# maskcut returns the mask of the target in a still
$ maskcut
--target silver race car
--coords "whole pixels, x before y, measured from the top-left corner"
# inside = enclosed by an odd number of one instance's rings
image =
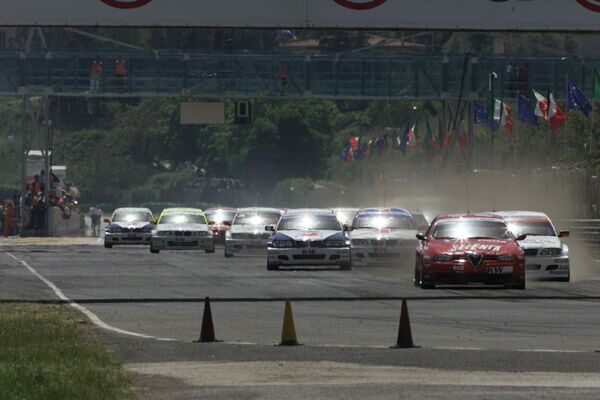
[[[107,225],[105,231],[104,248],[111,248],[115,245],[149,245],[151,240],[151,233],[155,226],[153,222],[154,218],[150,209],[144,208],[117,208],[114,212],[111,218],[104,221]]]
[[[271,236],[272,232],[265,231],[265,226],[276,226],[284,210],[273,208],[265,208],[255,207],[253,208],[245,208],[239,209],[234,218],[230,229],[227,233],[225,239],[225,248],[224,253],[225,257],[231,257],[239,255],[265,255],[267,250],[267,240]]]

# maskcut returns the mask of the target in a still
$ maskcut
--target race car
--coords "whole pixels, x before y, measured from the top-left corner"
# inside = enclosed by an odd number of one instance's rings
[[[266,225],[275,226],[283,213],[282,209],[270,208],[263,208],[256,207],[252,208],[245,208],[239,209],[232,222],[231,228],[226,234],[224,255],[231,258],[235,255],[265,255],[267,248],[267,239],[271,236],[271,232],[265,231]]]
[[[333,209],[325,208],[290,208],[292,209],[287,209],[285,210],[285,214],[301,214],[312,213],[310,214],[318,213],[322,213],[333,214]]]
[[[342,225],[345,225],[350,226],[359,210],[358,208],[334,208],[333,211]]]
[[[155,226],[153,222],[154,218],[150,209],[144,208],[119,208],[115,210],[110,219],[103,220],[107,224],[105,231],[104,248],[110,248],[114,245],[149,245],[151,240],[151,233]]]
[[[214,253],[214,246],[213,235],[208,225],[205,215],[202,210],[191,208],[168,208],[163,210],[152,233],[150,251],[153,253],[158,253],[162,250],[203,250],[207,253]]]
[[[524,236],[514,237],[503,218],[497,214],[482,213],[480,214],[455,214],[438,216],[431,224],[427,232],[417,234],[418,241],[414,277],[414,284],[424,289],[434,288],[438,284],[462,285],[471,283],[503,285],[509,288],[526,289],[524,253],[516,240],[523,240]]]
[[[317,266],[339,265],[341,270],[351,270],[350,241],[334,213],[325,213],[312,212],[310,213],[301,213],[283,214],[276,227],[269,226],[265,228],[274,232],[267,241],[267,270],[276,270],[283,266]]]
[[[508,225],[509,230],[516,236],[525,234],[526,238],[517,243],[524,249],[526,270],[528,278],[544,280],[548,279],[568,282],[570,278],[570,272],[569,249],[567,245],[561,242],[560,238],[569,236],[569,231],[557,231],[549,218],[546,214],[539,212],[515,211],[507,211],[496,213],[504,218]]]
[[[210,228],[213,233],[215,243],[222,244],[225,242],[225,237],[226,233],[230,228],[232,221],[235,216],[237,209],[233,208],[210,208],[204,211],[209,224]]]
[[[418,232],[410,212],[400,208],[367,208],[359,211],[353,221],[350,234],[353,265],[384,264],[406,264],[411,265],[415,247],[417,243],[415,236]]]

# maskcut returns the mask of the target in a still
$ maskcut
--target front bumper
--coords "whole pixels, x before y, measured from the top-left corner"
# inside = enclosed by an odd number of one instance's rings
[[[152,236],[150,232],[137,232],[119,233],[115,233],[105,232],[105,243],[112,245],[149,245],[151,241]]]
[[[513,284],[525,281],[525,275],[524,264],[520,263],[501,262],[497,261],[491,262],[483,262],[479,267],[475,267],[469,263],[454,261],[452,262],[434,262],[427,266],[423,266],[422,273],[423,280],[436,284],[445,284],[458,285],[474,283],[494,285],[498,285]]]
[[[161,237],[153,236],[151,240],[151,248],[158,250],[214,250],[214,243],[211,236],[159,236]]]
[[[415,246],[408,247],[398,246],[351,246],[352,256],[353,265],[382,265],[414,263]]]
[[[570,277],[570,266],[569,255],[564,256],[530,256],[525,258],[525,263],[527,271],[527,277],[533,279],[538,280],[565,279]]]
[[[324,265],[339,265],[351,263],[351,254],[349,246],[342,248],[268,248],[267,253],[267,259],[269,264],[274,264],[282,266],[309,265],[321,266]]]
[[[225,253],[235,255],[260,255],[264,256],[267,251],[267,239],[233,239],[227,238],[225,242]]]

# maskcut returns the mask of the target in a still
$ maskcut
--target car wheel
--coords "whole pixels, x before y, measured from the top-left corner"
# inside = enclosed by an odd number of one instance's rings
[[[435,289],[435,284],[431,282],[427,281],[425,281],[421,280],[420,285],[421,288],[424,289]]]
[[[232,258],[235,256],[231,253],[224,252],[225,259],[226,258]]]
[[[213,248],[211,249],[207,249],[206,248],[205,253],[215,253],[215,249]]]
[[[562,278],[558,278],[557,281],[562,282],[570,282],[570,275],[571,274],[567,275],[567,277]]]
[[[351,262],[348,262],[340,264],[340,270],[346,270],[344,271],[351,270],[352,267]]]
[[[112,248],[112,244],[105,242],[104,241],[104,247],[106,248],[110,248],[108,249]]]
[[[419,266],[415,266],[414,273],[413,283],[415,287],[420,287],[421,284],[420,271],[418,267]]]
[[[156,249],[151,246],[150,248],[150,252],[153,253],[158,253],[161,251],[158,249]]]
[[[521,280],[520,280],[511,285],[508,285],[507,288],[511,288],[519,290],[525,290],[526,288],[526,283],[525,279]]]
[[[270,271],[279,270],[279,265],[275,263],[273,263],[267,262],[267,270]]]

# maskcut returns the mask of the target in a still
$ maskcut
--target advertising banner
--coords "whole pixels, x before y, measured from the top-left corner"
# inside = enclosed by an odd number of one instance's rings
[[[422,29],[528,31],[600,31],[600,0],[217,0],[0,0],[0,26],[165,26],[299,28],[402,29],[418,30]]]

